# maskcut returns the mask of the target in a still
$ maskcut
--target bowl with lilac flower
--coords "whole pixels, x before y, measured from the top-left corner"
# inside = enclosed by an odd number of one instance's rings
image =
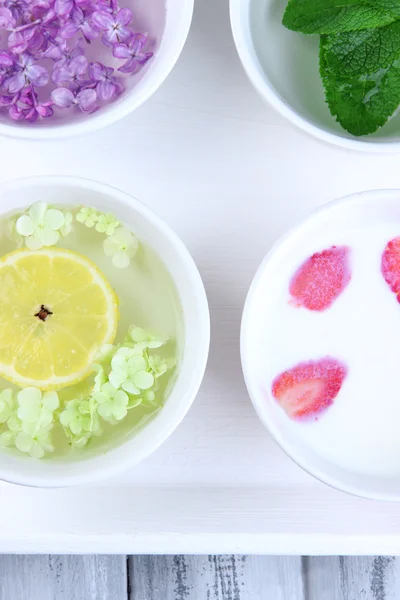
[[[39,139],[54,139],[81,134],[99,129],[128,115],[149,98],[158,88],[172,69],[182,50],[190,28],[194,0],[182,0],[178,3],[173,0],[95,0],[4,0],[0,7],[0,134],[16,137]]]

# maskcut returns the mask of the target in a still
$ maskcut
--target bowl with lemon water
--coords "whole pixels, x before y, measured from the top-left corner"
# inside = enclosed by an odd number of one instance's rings
[[[41,486],[69,485],[98,479],[137,463],[159,446],[181,421],[195,398],[204,373],[209,348],[209,313],[203,285],[196,267],[184,245],[168,227],[144,205],[119,190],[88,180],[58,177],[25,179],[4,184],[0,190],[2,212],[0,228],[0,478],[17,483]]]

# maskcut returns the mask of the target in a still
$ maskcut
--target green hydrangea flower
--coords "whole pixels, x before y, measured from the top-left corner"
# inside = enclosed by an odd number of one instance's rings
[[[154,349],[161,347],[165,342],[157,339],[157,338],[143,329],[135,326],[131,326],[129,330],[128,338],[128,342],[134,341],[136,348],[147,349],[145,348]]]
[[[22,430],[16,434],[15,443],[16,448],[22,452],[29,453],[31,457],[38,459],[42,458],[46,452],[53,452],[54,448],[51,442],[50,433],[53,426],[52,422],[46,426],[39,427],[34,423],[22,423]]]
[[[81,223],[83,223],[86,227],[90,228],[94,227],[98,220],[98,214],[96,210],[90,207],[85,207],[84,205],[76,215],[76,220]]]
[[[87,444],[92,435],[101,435],[101,425],[96,411],[97,406],[93,398],[89,398],[79,399],[72,400],[68,402],[64,410],[60,415],[60,422],[64,427],[66,433],[75,446],[82,447]]]
[[[0,436],[0,445],[5,446],[15,445],[18,450],[24,453],[28,453],[31,457],[39,459],[43,457],[46,452],[52,452],[54,449],[51,440],[51,431],[53,427],[53,421],[43,424],[43,420],[41,416],[37,422],[22,421],[15,413],[10,416],[7,422],[9,430],[4,432]]]
[[[16,413],[13,413],[10,417],[7,422],[7,425],[9,429],[12,433],[17,434],[22,428],[22,421],[17,417]]]
[[[153,374],[156,379],[160,377],[166,373],[168,369],[168,365],[166,361],[161,357],[156,355],[157,356],[149,356],[149,366]]]
[[[145,357],[135,349],[121,347],[116,353],[112,359],[111,364],[111,371],[109,375],[109,382],[117,389],[121,388],[129,394],[140,395],[142,390],[146,390],[152,387],[154,383],[154,376],[148,370],[148,363]]]
[[[5,389],[0,392],[0,423],[4,423],[8,420],[12,413],[15,408],[14,392],[10,389]]]
[[[16,223],[16,231],[24,238],[26,246],[32,250],[36,250],[45,247],[54,246],[60,240],[60,230],[65,226],[65,219],[63,211],[57,209],[49,208],[47,204],[42,202],[38,202],[31,206],[27,213],[20,216]]]
[[[16,434],[11,431],[4,431],[4,432],[0,434],[0,446],[3,447],[8,447],[15,444],[15,440]]]
[[[59,406],[59,401],[57,393],[53,391],[42,393],[38,388],[28,387],[19,392],[17,396],[18,407],[17,414],[18,418],[23,422],[32,423],[39,423],[43,426],[50,424],[53,420],[53,413]]]
[[[123,390],[119,390],[113,386],[109,381],[102,386],[100,391],[93,394],[93,398],[98,404],[97,409],[98,413],[104,420],[112,423],[121,420],[127,415],[129,398],[127,394]]]
[[[61,227],[60,232],[63,237],[66,237],[71,232],[72,228],[73,216],[71,212],[65,211],[64,212],[64,225]]]
[[[43,392],[33,387],[27,387],[16,394],[10,389],[0,390],[0,422],[3,426],[0,436],[0,446],[5,447],[14,445],[19,451],[26,453],[35,458],[41,458],[48,452],[53,451],[51,432],[57,415],[65,433],[74,446],[80,448],[86,445],[93,435],[102,434],[101,419],[113,425],[125,418],[129,411],[143,403],[154,411],[162,405],[157,402],[156,393],[159,387],[158,379],[173,365],[160,356],[148,354],[153,349],[159,347],[164,343],[141,328],[132,326],[124,346],[105,345],[101,350],[93,367],[96,371],[90,396],[83,396],[88,392],[82,390],[82,396],[68,401],[59,412],[60,401],[56,392]],[[2,282],[5,290],[7,282]]]
[[[128,410],[135,408],[140,405],[141,405],[143,401],[143,397],[141,396],[131,396],[129,397]]]
[[[118,220],[111,214],[108,213],[106,214],[103,213],[98,215],[96,226],[96,230],[101,233],[105,233],[108,237],[114,234],[115,230],[120,224]]]
[[[84,401],[76,399],[68,402],[65,409],[60,415],[60,422],[63,426],[68,428],[73,435],[78,435],[83,432],[81,431],[90,432],[91,422],[90,412],[85,408],[86,404]]]
[[[103,243],[103,247],[105,255],[112,258],[113,265],[117,268],[126,268],[130,265],[130,260],[134,257],[138,249],[139,245],[138,239],[129,230],[124,227],[117,227],[112,235],[106,238]]]
[[[146,390],[143,394],[142,398],[142,402],[149,403],[151,404],[155,402],[156,397],[155,392],[153,389],[149,389],[151,390]]]
[[[73,435],[78,435],[84,432],[88,432],[92,433],[97,427],[99,423],[94,424],[91,407],[91,398],[86,398],[84,399],[77,399],[68,402],[65,409],[60,415],[60,422],[64,427],[68,427]]]
[[[19,451],[30,454],[33,458],[42,458],[46,452],[54,451],[50,434],[54,424],[54,412],[59,406],[59,400],[56,392],[42,392],[35,388],[29,387],[20,391],[17,395],[17,402],[14,401],[12,391],[7,389],[0,392],[0,402],[1,422],[5,422],[7,416],[7,423],[8,431],[4,431],[0,436],[0,445],[7,446],[14,444]]]
[[[113,344],[106,344],[101,347],[101,348],[97,354],[95,359],[97,364],[101,367],[101,365],[110,363],[112,358],[116,352],[117,351],[117,347],[112,345]]]
[[[104,384],[106,383],[107,379],[104,369],[102,366],[98,366],[98,371],[95,377],[94,378],[94,384],[93,391],[95,392],[99,392]]]

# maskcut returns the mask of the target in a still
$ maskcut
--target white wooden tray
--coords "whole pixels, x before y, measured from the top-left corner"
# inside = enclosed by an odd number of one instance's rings
[[[261,260],[276,238],[318,205],[341,195],[372,188],[400,188],[400,157],[356,154],[321,144],[293,128],[257,97],[242,71],[232,41],[228,18],[228,0],[198,0],[193,28],[186,49],[173,74],[153,98],[129,118],[99,133],[71,141],[40,143],[0,139],[0,179],[37,174],[72,174],[101,180],[130,192],[156,210],[181,236],[197,261],[207,287],[212,317],[212,342],[208,371],[200,393],[186,420],[164,446],[138,467],[117,478],[91,487],[60,490],[27,489],[0,484],[0,552],[109,553],[253,553],[400,554],[400,506],[359,500],[329,489],[304,473],[280,451],[256,417],[243,382],[239,354],[239,332],[241,313],[248,287]]]

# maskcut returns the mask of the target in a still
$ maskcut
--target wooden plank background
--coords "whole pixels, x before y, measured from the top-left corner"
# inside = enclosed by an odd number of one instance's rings
[[[292,557],[216,555],[202,556],[111,556],[0,555],[0,600],[396,600],[400,599],[400,559],[395,557]]]

